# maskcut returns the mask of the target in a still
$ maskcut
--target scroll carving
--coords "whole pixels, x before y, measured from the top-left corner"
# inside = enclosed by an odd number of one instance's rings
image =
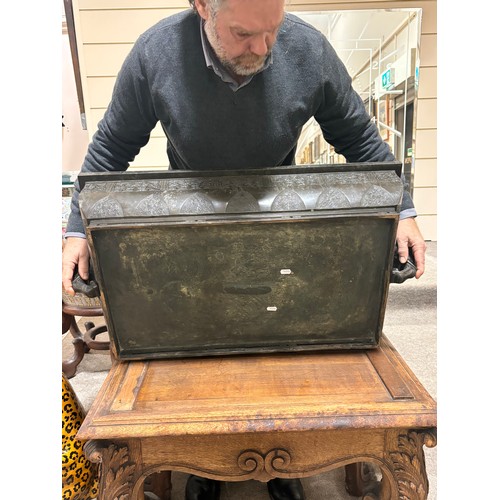
[[[276,477],[276,473],[281,473],[286,471],[291,462],[291,454],[286,450],[277,448],[271,450],[264,454],[254,450],[247,450],[242,452],[238,457],[237,462],[240,469],[254,478],[262,481],[266,481]]]
[[[95,441],[89,441],[84,446],[85,453],[91,462],[100,463],[101,469],[99,489],[99,498],[107,500],[128,500],[133,484],[133,479],[136,466],[130,459],[129,454],[129,450],[126,445],[108,444],[101,444]]]
[[[391,451],[388,455],[390,458],[395,478],[397,482],[399,495],[399,499],[404,500],[424,500],[427,498],[429,487],[425,464],[425,458],[423,448],[424,443],[428,447],[433,447],[437,444],[436,433],[436,429],[427,429],[423,431],[414,430],[404,434],[399,434],[397,438],[397,451]]]

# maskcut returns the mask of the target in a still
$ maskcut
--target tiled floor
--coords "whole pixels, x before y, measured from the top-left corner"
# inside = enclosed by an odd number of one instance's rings
[[[426,273],[418,280],[410,280],[401,285],[391,285],[384,323],[384,332],[431,395],[435,398],[437,385],[436,378],[436,315],[437,242],[429,242],[426,260]],[[90,351],[84,358],[78,368],[77,373],[70,382],[83,405],[88,410],[110,367],[109,353],[102,351]],[[342,500],[355,499],[345,492],[343,470],[338,469],[311,477],[303,479],[307,500]],[[256,481],[249,481],[241,483],[223,483],[221,500],[257,500],[269,498],[265,485]],[[432,449],[425,448],[427,470],[430,486],[428,500],[436,500],[436,465],[437,447]],[[182,500],[186,476],[181,473],[173,473],[173,483],[172,500]],[[72,351],[71,336],[67,335],[63,339],[63,359],[67,359]],[[81,327],[88,318],[80,320]],[[102,319],[98,318],[94,323],[98,324]]]

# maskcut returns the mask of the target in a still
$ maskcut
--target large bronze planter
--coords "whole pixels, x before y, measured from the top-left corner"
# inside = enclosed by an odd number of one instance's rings
[[[203,172],[169,171],[81,174],[79,180],[82,189],[80,201],[102,304],[111,340],[118,359],[139,359],[280,351],[362,348],[377,347],[381,335],[394,252],[395,236],[403,190],[399,163],[367,163]]]

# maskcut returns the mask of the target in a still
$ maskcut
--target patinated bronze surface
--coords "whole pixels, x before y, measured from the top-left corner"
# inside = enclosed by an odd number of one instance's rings
[[[381,334],[394,251],[395,236],[403,188],[399,176],[400,164],[347,164],[232,171],[188,172],[171,171],[81,175],[79,181],[84,185],[80,200],[108,329],[119,359],[195,356],[246,352],[364,348],[377,346]]]

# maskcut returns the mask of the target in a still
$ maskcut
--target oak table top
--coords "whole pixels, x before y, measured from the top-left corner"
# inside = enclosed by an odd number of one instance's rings
[[[92,441],[100,446],[87,443],[87,454],[106,465],[102,449],[110,446],[125,447],[129,463],[136,467],[130,474],[130,498],[141,498],[135,495],[146,474],[163,470],[179,470],[223,480],[243,480],[251,478],[266,481],[274,477],[303,477],[358,461],[372,460],[379,465],[387,478],[380,498],[397,499],[405,487],[410,491],[408,498],[426,498],[428,487],[422,445],[435,446],[436,403],[419,381],[387,338],[382,336],[379,348],[369,350],[252,355],[118,362],[113,365],[78,434],[79,439]],[[306,442],[315,442],[314,452],[303,452]],[[410,461],[411,472],[400,475]],[[108,486],[107,498],[113,497]]]

